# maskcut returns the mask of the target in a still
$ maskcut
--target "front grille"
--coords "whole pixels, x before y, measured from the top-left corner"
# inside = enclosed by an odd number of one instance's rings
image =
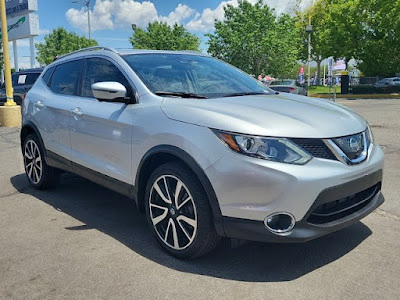
[[[379,183],[371,187],[360,192],[341,199],[325,203],[315,208],[308,218],[306,222],[313,224],[323,224],[335,221],[350,215],[358,211],[369,204],[377,193],[381,190],[381,183]]]
[[[313,156],[319,158],[334,160],[338,160],[332,152],[321,139],[292,139],[292,141],[309,153]]]

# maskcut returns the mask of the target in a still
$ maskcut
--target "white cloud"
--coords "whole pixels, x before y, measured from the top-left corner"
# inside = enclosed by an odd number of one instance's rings
[[[46,35],[50,33],[52,31],[48,29],[40,29],[39,31],[39,35]]]
[[[115,3],[111,1],[107,0],[97,0],[93,9],[90,13],[92,30],[112,29],[114,28],[114,24],[111,18],[112,16],[111,11],[112,7]],[[79,10],[72,8],[66,12],[67,19],[71,24],[73,26],[79,28],[87,32],[87,12],[85,8]]]
[[[180,4],[166,16],[159,15],[153,2],[149,1],[145,1],[141,2],[133,0],[96,0],[92,10],[90,11],[92,31],[119,28],[130,28],[131,24],[135,24],[140,27],[146,27],[149,22],[162,21],[171,25],[175,23],[182,24],[187,22],[186,26],[189,30],[206,32],[214,30],[214,21],[224,19],[224,8],[229,4],[234,6],[238,6],[238,0],[233,0],[221,1],[219,5],[214,9],[210,8],[206,8],[200,13],[185,4]],[[66,12],[66,16],[71,25],[84,31],[87,32],[87,13],[86,8],[77,9],[71,8]],[[297,0],[263,0],[263,2],[274,8],[277,14],[285,12],[291,12],[295,6]],[[313,0],[301,0],[300,9],[305,9]],[[258,0],[247,0],[254,4]]]
[[[90,12],[91,20],[91,27],[92,31],[125,27],[126,28],[130,28],[131,24],[135,24],[140,27],[146,27],[149,22],[160,21],[166,22],[169,24],[173,24],[176,22],[180,24],[186,19],[195,14],[195,10],[186,5],[180,4],[167,16],[159,16],[155,6],[152,2],[148,1],[139,2],[132,0],[96,0],[93,8]],[[66,16],[71,25],[82,30],[87,31],[87,11],[85,7],[79,10],[72,8],[66,12]]]
[[[238,0],[231,0],[229,1],[223,1],[214,9],[207,8],[203,10],[202,15],[198,14],[196,18],[190,21],[187,25],[187,27],[189,30],[206,32],[214,29],[214,24],[215,20],[222,20],[224,17],[224,8],[228,5],[238,6]],[[255,2],[254,0],[249,2]]]
[[[206,32],[214,30],[214,20],[222,20],[224,17],[224,8],[228,5],[238,6],[238,0],[230,0],[228,1],[222,1],[215,9],[205,8],[201,14],[199,14],[186,25],[189,30]],[[275,10],[278,15],[282,13],[289,13],[295,6],[296,0],[264,0],[263,2],[272,8],[275,8]],[[300,9],[304,10],[311,2],[313,0],[302,0],[300,5]],[[253,4],[257,2],[257,0],[247,0]]]
[[[166,17],[162,17],[164,16],[159,17],[159,20],[165,22],[170,25],[172,25],[175,23],[182,24],[182,22],[192,16],[196,15],[196,10],[193,9],[186,5],[180,4],[178,4],[174,11],[173,11]]]
[[[282,13],[290,13],[295,6],[297,1],[295,0],[264,0],[263,2],[270,6],[271,7],[275,8],[276,12],[278,15]],[[302,0],[300,4],[300,9],[303,10],[310,5],[313,0]]]

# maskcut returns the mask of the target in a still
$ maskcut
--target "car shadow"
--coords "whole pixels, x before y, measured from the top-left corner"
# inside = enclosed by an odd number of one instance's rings
[[[30,187],[24,173],[10,178],[11,182],[16,189],[22,193],[28,194],[67,214],[85,224],[73,227],[66,227],[65,230],[78,230],[97,229],[122,243],[137,253],[157,263],[179,271],[232,280],[251,282],[274,282],[294,280],[314,270],[333,262],[354,249],[371,234],[371,230],[360,222],[340,231],[303,244],[278,244],[249,242],[239,247],[232,248],[229,239],[223,240],[213,252],[194,260],[178,260],[166,254],[153,237],[144,217],[135,206],[134,201],[77,176],[69,174],[63,175],[61,184],[54,189],[43,191],[39,191]]]

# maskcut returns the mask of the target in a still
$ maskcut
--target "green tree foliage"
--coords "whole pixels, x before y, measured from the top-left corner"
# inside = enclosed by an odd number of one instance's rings
[[[173,26],[169,26],[166,22],[157,22],[149,23],[146,30],[139,28],[138,27],[129,39],[134,49],[170,50],[190,50],[199,51],[200,39],[195,35],[189,33],[183,25],[174,24]]]
[[[299,55],[299,59],[305,62],[308,60],[308,42],[309,36],[306,31],[306,27],[310,21],[310,17],[313,27],[313,31],[311,35],[311,59],[317,63],[317,68],[318,78],[320,78],[321,70],[321,64],[324,59],[332,55],[332,50],[331,45],[328,41],[331,34],[331,27],[326,24],[330,18],[326,9],[326,1],[317,1],[315,4],[307,9],[302,13],[298,11],[297,14],[297,21],[296,26],[300,35]]]
[[[356,58],[362,45],[361,40],[364,29],[361,25],[362,18],[361,13],[362,7],[366,0],[323,0],[321,4],[325,9],[325,22],[324,24],[325,28],[329,28],[330,33],[326,39],[328,48],[330,48],[330,56],[332,56],[336,59],[343,58],[348,62],[351,58]]]
[[[80,49],[99,45],[98,44],[97,41],[83,37],[71,32],[66,31],[63,27],[59,27],[49,34],[45,36],[45,43],[36,44],[37,52],[38,56],[37,57],[38,62],[45,65],[51,63],[57,56],[69,53]]]
[[[299,38],[299,34],[295,26],[295,18],[285,14],[277,17],[274,10],[269,7],[260,0],[256,3],[252,4],[247,1],[239,1],[238,6],[227,5],[224,9],[225,13],[225,17],[223,21],[215,21],[215,34],[206,34],[209,38],[208,43],[208,53],[213,56],[228,62],[250,74],[257,75],[263,72],[274,76],[283,78],[291,76],[294,68],[297,64]]]
[[[363,31],[362,35],[358,37],[360,46],[356,58],[360,61],[359,66],[360,70],[367,76],[392,76],[400,72],[400,0],[394,0],[390,1],[384,0],[359,0],[359,6],[358,10],[361,20],[360,25]]]
[[[302,36],[300,47],[300,58],[305,60],[307,55],[307,37],[304,31],[309,16],[312,16],[312,22],[314,29],[312,36],[312,59],[318,63],[322,59],[332,56],[336,59],[343,58],[348,62],[352,57],[358,61],[358,66],[365,76],[390,76],[400,72],[400,0],[389,1],[385,0],[317,0],[312,6],[299,16],[297,26]]]

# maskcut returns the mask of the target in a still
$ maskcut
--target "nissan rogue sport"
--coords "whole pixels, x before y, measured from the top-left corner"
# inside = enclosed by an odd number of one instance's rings
[[[120,52],[99,46],[78,51],[64,56],[47,66],[23,101],[23,126],[21,132],[21,143],[26,174],[31,185],[38,189],[45,189],[57,183],[61,171],[71,172],[132,198],[141,211],[145,213],[154,236],[165,250],[176,257],[191,258],[205,254],[214,248],[221,237],[270,242],[304,242],[338,230],[356,222],[376,209],[384,200],[381,190],[384,155],[380,147],[375,143],[369,126],[362,117],[343,106],[328,101],[272,91],[241,71],[223,62],[201,53],[185,52],[135,50]]]

